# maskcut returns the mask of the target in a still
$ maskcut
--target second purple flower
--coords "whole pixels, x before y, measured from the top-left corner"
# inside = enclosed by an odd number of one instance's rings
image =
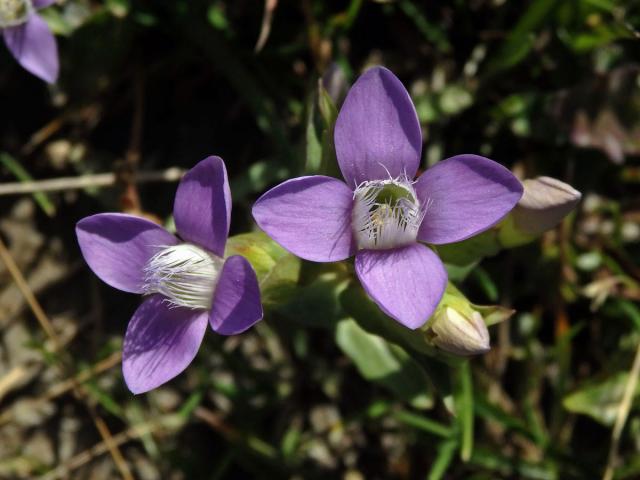
[[[482,232],[499,222],[516,204],[522,195],[522,186],[509,170],[493,161],[476,155],[459,155],[438,163],[414,181],[421,157],[422,141],[420,125],[408,92],[394,74],[382,67],[374,67],[361,76],[349,91],[336,122],[334,136],[337,159],[346,183],[328,176],[309,176],[288,180],[265,193],[254,205],[253,216],[260,227],[282,246],[303,259],[320,262],[341,261],[355,254],[355,270],[366,292],[386,314],[413,330],[423,325],[433,313],[444,292],[447,276],[444,266],[432,249],[420,242],[437,245],[461,241]]]
[[[183,371],[193,360],[203,339],[208,322],[216,334],[229,335],[243,332],[260,320],[263,315],[258,282],[253,268],[245,258],[237,255],[223,259],[230,224],[231,198],[225,166],[221,158],[213,156],[203,160],[185,174],[179,185],[174,204],[174,219],[180,239],[149,220],[127,214],[111,213],[98,214],[84,218],[77,224],[76,231],[82,254],[94,273],[112,287],[129,292],[148,295],[131,319],[124,338],[123,355],[123,372],[126,383],[133,393],[143,393],[165,383]]]

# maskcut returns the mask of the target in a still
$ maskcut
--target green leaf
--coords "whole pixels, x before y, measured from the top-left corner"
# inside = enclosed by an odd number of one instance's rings
[[[380,337],[366,332],[352,319],[345,319],[338,323],[336,331],[336,342],[345,354],[351,358],[362,376],[366,379],[382,386],[392,392],[399,398],[409,403],[416,408],[431,408],[433,404],[433,399],[428,378],[419,364],[411,359],[407,353],[400,347],[392,345]]]
[[[90,396],[94,398],[103,408],[113,415],[122,418],[124,417],[124,413],[121,407],[116,400],[98,386],[95,381],[87,381],[83,386],[88,392]]]
[[[368,332],[381,337],[405,348],[409,348],[417,352],[429,355],[437,355],[438,351],[428,341],[424,332],[420,330],[412,330],[403,326],[383,313],[366,295],[359,286],[353,284],[342,293],[340,300],[345,311],[356,320],[361,327]]]
[[[286,166],[278,161],[274,160],[263,160],[254,163],[243,173],[234,177],[230,186],[235,198],[245,198],[265,190],[269,185],[285,179],[290,175],[290,169]]]
[[[226,31],[230,30],[230,26],[225,10],[219,3],[215,3],[210,6],[207,12],[207,17],[211,25],[215,28],[222,31]]]
[[[403,410],[398,410],[391,413],[394,419],[400,422],[419,430],[421,430],[430,434],[444,438],[452,438],[453,430],[450,426],[444,425],[438,422],[424,416]]]
[[[310,327],[332,328],[340,318],[345,317],[339,299],[341,294],[350,282],[345,276],[331,267],[328,271],[321,273],[308,285],[297,287],[294,295],[285,303],[276,306],[277,310],[284,315],[300,324]]]
[[[563,399],[563,404],[564,408],[571,412],[589,416],[598,422],[606,426],[612,426],[615,420],[620,403],[622,400],[626,384],[628,380],[629,376],[628,372],[619,372],[603,381],[589,384],[570,394]],[[634,394],[634,398],[640,395],[640,383]]]
[[[26,169],[14,158],[9,154],[2,152],[0,155],[0,163],[16,177],[19,181],[23,182],[32,181],[33,179]],[[42,192],[37,192],[32,195],[35,201],[47,216],[51,217],[55,214],[56,210],[54,205],[46,194]]]
[[[557,4],[556,0],[538,0],[531,3],[525,13],[521,16],[513,30],[508,35],[504,43],[487,68],[490,74],[513,67],[523,60],[530,53],[535,41],[535,32],[543,23]]]
[[[443,478],[453,458],[458,445],[456,440],[448,440],[438,445],[436,457],[429,472],[427,479],[430,480],[439,480]]]
[[[469,461],[473,452],[474,411],[473,410],[473,386],[469,362],[467,361],[458,366],[453,368],[454,384],[454,391],[455,411],[460,429],[461,438],[460,439],[461,448],[460,453],[461,459],[465,462]]]
[[[322,152],[321,135],[315,121],[316,112],[315,103],[315,96],[312,96],[309,102],[306,129],[306,146],[305,150],[306,156],[304,168],[304,173],[318,173],[321,171],[322,163]]]
[[[326,90],[320,84],[315,93],[309,101],[306,128],[306,150],[305,173],[321,174],[340,177],[340,173],[336,157],[333,139],[334,127],[338,112],[336,106]]]
[[[491,229],[483,233],[460,242],[439,246],[436,251],[446,266],[451,281],[462,281],[484,257],[495,255],[500,249],[496,229]]]

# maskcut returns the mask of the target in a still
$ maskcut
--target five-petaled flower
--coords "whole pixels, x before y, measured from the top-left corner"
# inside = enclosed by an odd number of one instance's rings
[[[231,197],[225,166],[221,158],[212,156],[201,161],[184,176],[177,190],[174,206],[174,219],[180,239],[151,221],[131,215],[112,213],[99,214],[84,218],[77,224],[76,231],[81,251],[90,268],[107,284],[124,291],[148,295],[129,322],[123,344],[123,374],[128,387],[134,393],[142,393],[157,387],[178,375],[191,363],[201,344],[208,322],[218,334],[229,335],[243,332],[261,319],[263,314],[258,283],[254,270],[246,259],[240,256],[223,257],[229,230],[231,210]]]
[[[320,262],[341,261],[355,254],[355,270],[366,292],[385,313],[409,328],[418,328],[429,319],[442,296],[447,282],[447,275],[442,263],[432,249],[420,242],[437,245],[461,241],[486,230],[501,220],[516,204],[522,195],[522,186],[509,170],[493,161],[476,155],[459,155],[437,163],[413,182],[421,159],[422,139],[420,125],[408,92],[394,74],[382,67],[374,67],[361,76],[349,91],[336,122],[334,138],[338,164],[347,183],[325,176],[308,176],[288,180],[265,193],[253,206],[253,217],[262,229],[285,248],[304,259]]]
[[[55,2],[55,0],[0,0],[0,30],[7,46],[20,65],[33,74],[49,83],[54,83],[58,77],[59,63],[56,41],[46,22],[36,14],[36,10],[47,7]]]

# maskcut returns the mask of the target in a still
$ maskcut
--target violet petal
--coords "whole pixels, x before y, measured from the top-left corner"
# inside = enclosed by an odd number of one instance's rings
[[[232,204],[226,169],[223,160],[216,156],[209,156],[197,164],[185,174],[179,185],[174,202],[174,219],[178,233],[184,240],[200,245],[222,258],[229,230]]]
[[[212,309],[209,319],[212,329],[216,332],[223,335],[232,335],[240,333],[246,330],[262,319],[263,313],[261,302],[260,292],[256,275],[252,267],[246,259],[240,256],[230,256],[225,262],[217,285],[212,304]]]
[[[384,67],[375,67],[366,71],[355,83],[350,90],[339,113],[335,127],[335,143],[336,153],[340,168],[348,186],[353,188],[365,180],[385,179],[405,174],[410,178],[414,177],[420,162],[422,143],[420,126],[414,106],[408,93],[400,81],[394,74]]]
[[[193,360],[200,346],[206,330],[208,311],[171,306],[161,295],[154,295],[144,301],[136,311],[128,324],[123,346],[123,372],[125,381],[129,389],[135,394],[147,392],[167,382],[182,372]]]
[[[323,176],[309,176],[289,180],[273,188],[260,197],[254,205],[252,212],[257,224],[272,238],[286,249],[303,259],[320,262],[338,261],[347,258],[355,253],[355,245],[351,228],[351,212],[353,200],[353,193],[344,183],[334,178]]]
[[[418,240],[434,244],[443,244],[461,241],[488,229],[504,218],[514,207],[522,196],[523,186],[507,168],[489,159],[475,155],[465,154],[452,157],[436,164],[419,177],[414,186],[420,200],[426,207],[426,213],[418,234]]]
[[[173,245],[179,242],[174,236],[158,225],[148,220],[130,215],[115,213],[105,213],[87,217],[79,221],[76,226],[76,233],[82,253],[88,265],[99,278],[114,288],[133,293],[143,293],[143,269],[147,262],[161,247]]]
[[[361,250],[356,254],[355,269],[365,291],[384,312],[408,328],[415,329],[423,325],[433,313],[443,294],[447,281],[447,274],[441,261],[432,250],[422,244],[414,244],[408,246],[390,250]]]
[[[46,22],[36,14],[32,14],[25,24],[4,29],[3,33],[6,45],[20,65],[34,75],[49,83],[56,83],[59,71],[59,61],[56,40]]]

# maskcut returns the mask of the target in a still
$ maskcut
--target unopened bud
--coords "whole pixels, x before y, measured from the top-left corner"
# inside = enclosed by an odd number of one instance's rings
[[[542,177],[531,179],[523,180],[524,194],[512,213],[515,226],[518,230],[530,235],[538,235],[558,224],[565,216],[573,210],[581,198],[581,193],[562,181],[549,177]]]
[[[482,316],[478,311],[472,310],[469,315],[465,315],[451,307],[445,307],[435,316],[430,327],[431,342],[441,349],[453,354],[463,356],[467,356],[485,353],[490,350],[490,339],[487,327]]]

